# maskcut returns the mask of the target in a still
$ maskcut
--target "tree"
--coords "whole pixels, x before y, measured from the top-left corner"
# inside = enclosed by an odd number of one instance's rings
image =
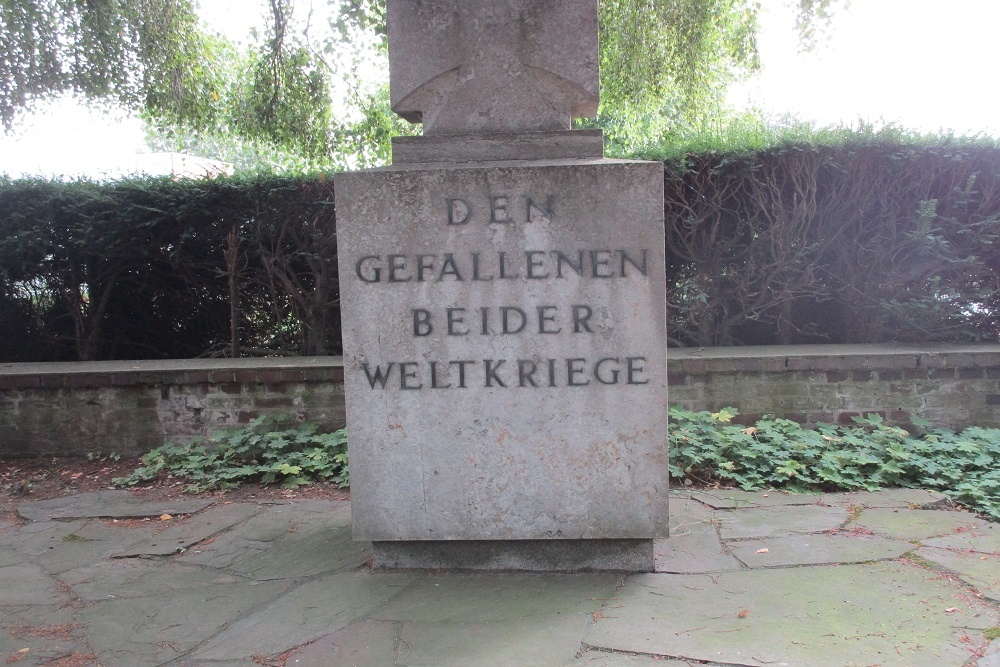
[[[385,0],[327,0],[338,7],[333,20],[323,29],[294,20],[294,0],[265,0],[268,16],[263,43],[243,51],[219,37],[208,35],[199,27],[192,0],[0,0],[0,121],[9,131],[17,112],[50,95],[70,91],[89,98],[110,98],[143,112],[165,147],[251,146],[251,153],[266,154],[273,149],[300,156],[306,166],[365,165],[387,160],[391,135],[413,132],[389,110],[385,89],[370,91],[359,85],[358,63],[364,56],[357,44],[365,41],[384,54],[386,45]],[[585,124],[602,127],[612,144],[627,151],[719,115],[725,90],[732,81],[759,68],[756,44],[758,5],[756,0],[599,0],[601,103],[597,118]],[[813,44],[841,0],[783,0],[797,4],[803,44]],[[335,119],[329,105],[334,78],[347,80],[353,117]]]
[[[186,84],[204,60],[205,40],[197,28],[197,17],[191,0],[0,0],[0,121],[9,131],[18,110],[31,107],[37,100],[62,92],[74,92],[90,98],[112,98],[127,106],[142,107],[154,112],[171,112],[197,116],[200,96]]]

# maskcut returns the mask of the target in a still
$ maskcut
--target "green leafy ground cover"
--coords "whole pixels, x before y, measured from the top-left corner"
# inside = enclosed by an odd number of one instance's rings
[[[730,407],[714,413],[670,409],[670,476],[682,486],[733,485],[747,490],[775,488],[801,492],[872,490],[888,487],[926,488],[942,491],[953,500],[993,520],[1000,521],[1000,429],[971,427],[957,433],[914,419],[915,433],[884,423],[879,414],[854,418],[854,425],[819,424],[809,429],[789,420],[767,416],[748,427],[731,423],[738,412]],[[242,428],[217,433],[209,439],[162,446],[141,457],[141,466],[130,475],[114,480],[118,486],[133,486],[170,476],[187,481],[186,491],[229,490],[246,481],[292,488],[324,480],[342,487],[349,485],[346,429],[322,434],[316,425],[263,417]]]
[[[886,487],[926,488],[942,491],[955,501],[992,519],[1000,521],[1000,429],[971,427],[957,433],[914,418],[915,433],[884,423],[881,416],[855,417],[853,425],[818,424],[814,429],[805,428],[793,421],[768,416],[747,427],[731,423],[738,411],[729,407],[716,413],[687,411],[673,407],[670,412],[670,475],[686,485],[722,484],[739,486],[744,489],[779,488],[802,492],[817,491],[875,490]]]
[[[233,489],[244,482],[258,482],[264,484],[278,484],[285,488],[293,488],[319,481],[329,481],[343,488],[349,484],[346,429],[341,429],[331,433],[321,433],[316,423],[293,423],[286,419],[258,418],[245,427],[216,433],[207,439],[196,439],[186,444],[168,444],[151,451],[141,458],[141,465],[131,475],[113,480],[117,486],[133,486],[168,476],[188,481],[185,491],[196,492]]]

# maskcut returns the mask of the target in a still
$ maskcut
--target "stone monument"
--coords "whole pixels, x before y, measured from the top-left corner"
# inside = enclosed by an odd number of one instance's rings
[[[653,539],[667,535],[667,510],[665,289],[662,164],[604,159],[600,130],[570,130],[572,118],[595,114],[598,101],[597,3],[589,0],[388,0],[391,99],[395,112],[424,126],[424,136],[394,139],[393,166],[335,176],[347,416],[351,461],[354,536],[373,542],[375,567],[644,571],[653,568]]]

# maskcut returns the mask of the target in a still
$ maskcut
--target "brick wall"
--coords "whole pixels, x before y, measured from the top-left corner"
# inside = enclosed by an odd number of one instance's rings
[[[308,358],[144,361],[17,364],[0,364],[0,456],[95,452],[127,454],[143,453],[166,442],[210,434],[225,427],[246,423],[263,414],[292,414],[296,419],[314,421],[333,429],[344,425],[343,369],[340,357]]]
[[[804,423],[850,423],[852,416],[875,412],[894,423],[907,424],[914,415],[943,426],[960,428],[971,425],[1000,427],[1000,345],[930,345],[829,345],[738,347],[668,350],[668,366],[670,403],[694,410],[716,410],[729,406],[740,409],[740,423],[751,423],[764,414],[773,414]]]
[[[95,452],[127,454],[142,453],[167,442],[210,433],[225,427],[245,423],[263,414],[288,414],[336,429],[344,424],[343,369],[340,357],[18,364],[0,364],[0,456]],[[849,422],[851,416],[875,412],[896,423],[906,423],[915,415],[953,428],[974,425],[1000,427],[1000,345],[856,345],[821,345],[675,349],[668,350],[670,403],[696,410],[715,410],[732,405],[741,411],[739,420],[747,424],[766,413],[804,422]]]

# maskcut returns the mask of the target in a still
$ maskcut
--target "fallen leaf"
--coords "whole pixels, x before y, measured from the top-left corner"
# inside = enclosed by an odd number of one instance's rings
[[[30,650],[30,648],[25,648],[21,649],[17,652],[22,654],[24,653],[28,653]]]
[[[945,611],[947,613],[951,613],[955,612],[959,610],[960,609],[956,607],[952,607],[950,608],[946,608]]]
[[[749,436],[757,435],[756,434],[759,430],[755,427],[747,427],[749,428],[741,429],[741,432]]]
[[[756,551],[756,553],[769,553],[769,549],[767,548],[761,548]]]
[[[738,617],[740,618],[744,618],[748,615],[749,611],[747,609],[743,609],[738,613]]]
[[[173,517],[168,514],[164,514],[159,517],[161,521],[167,521],[172,519]]]

